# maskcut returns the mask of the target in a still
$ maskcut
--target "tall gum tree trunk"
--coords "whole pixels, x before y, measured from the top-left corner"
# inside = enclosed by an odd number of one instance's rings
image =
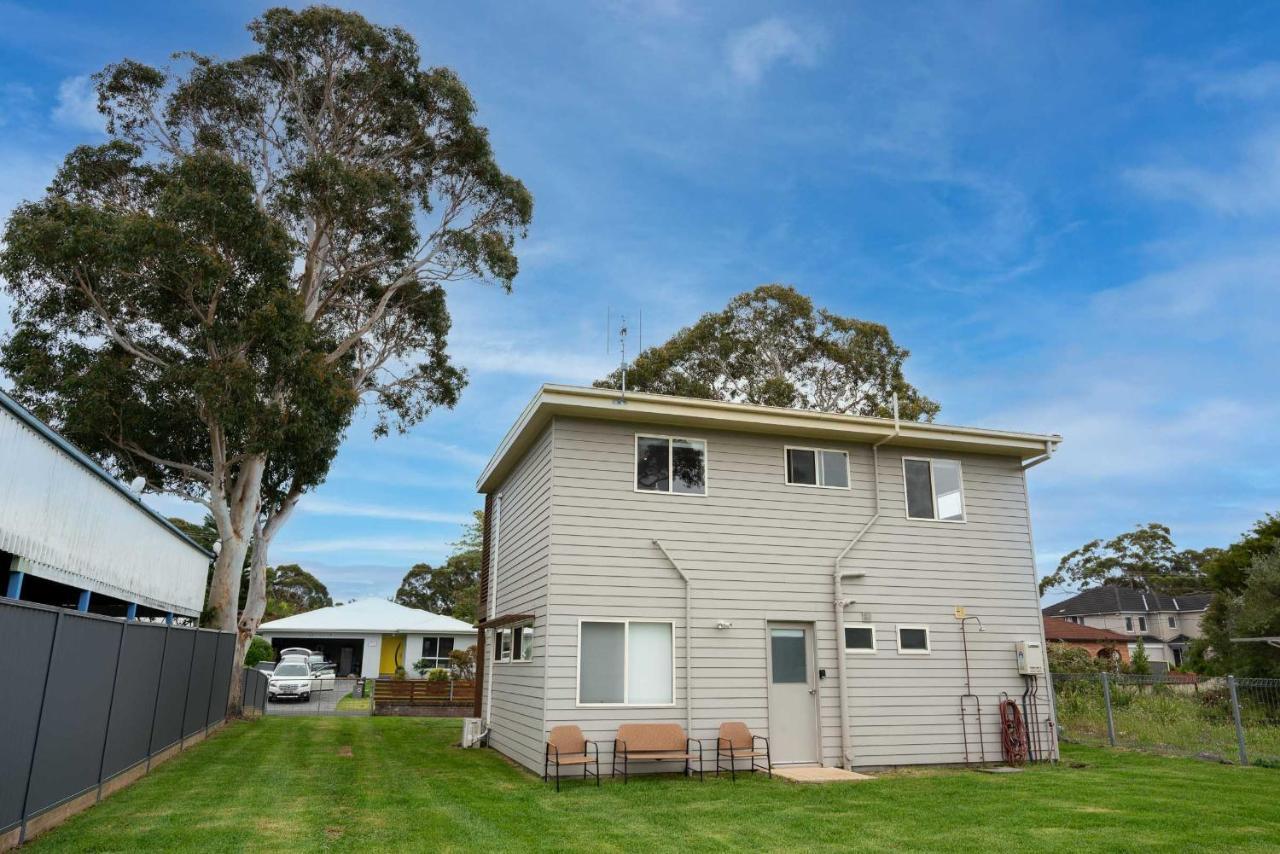
[[[241,671],[249,645],[265,612],[266,598],[265,574],[269,544],[260,524],[255,529],[245,606],[236,625],[236,638],[228,705],[228,714],[238,716],[242,713],[243,693],[243,682]]]

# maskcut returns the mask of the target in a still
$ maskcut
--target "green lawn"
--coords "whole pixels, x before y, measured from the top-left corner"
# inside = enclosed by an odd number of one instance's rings
[[[611,850],[615,851],[780,850],[1087,851],[1280,851],[1280,771],[1068,746],[1064,764],[1011,775],[990,775],[961,770],[894,772],[871,782],[818,786],[757,779],[689,781],[676,777],[607,781],[601,789],[572,784],[559,794],[491,751],[455,749],[462,722],[453,719],[268,717],[231,726],[30,845],[35,850],[95,851],[181,850],[218,851],[404,850],[443,851]]]

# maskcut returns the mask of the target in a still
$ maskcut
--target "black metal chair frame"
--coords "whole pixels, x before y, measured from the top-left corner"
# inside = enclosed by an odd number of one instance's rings
[[[582,755],[593,761],[581,763],[583,770],[583,779],[587,780],[590,776],[594,776],[598,788],[600,784],[598,744],[591,740],[584,740],[584,753],[573,756]],[[547,742],[544,747],[544,768],[543,781],[547,782],[549,778],[549,766],[553,761],[555,765],[555,783],[556,791],[559,792],[561,779],[559,749]],[[593,750],[593,756],[585,751],[589,748]],[[589,770],[594,764],[594,771]],[[553,757],[551,751],[555,752]]]
[[[695,742],[698,746],[698,771],[700,782],[705,782],[704,765],[704,751],[702,740],[695,738],[687,737],[683,773],[687,778],[692,776],[691,759],[691,744]],[[611,769],[611,779],[615,778],[617,771],[617,760],[619,753],[619,744],[622,748],[621,752],[623,760],[623,772],[624,786],[629,780],[629,752],[626,747],[626,742],[615,739],[613,749]],[[641,756],[637,761],[670,761],[668,760],[651,760]]]
[[[757,763],[758,756],[753,755],[749,757],[751,761],[750,773],[754,774],[759,770],[765,770],[770,778],[772,777],[771,754],[768,738],[760,735],[753,735],[751,753],[757,753],[756,746],[757,740],[762,741],[765,747],[766,763],[762,766]],[[730,740],[727,752],[730,761],[728,769],[731,773],[731,780],[736,783],[736,761],[735,748]],[[721,745],[721,741],[728,740],[717,737],[716,777],[722,769],[721,760],[727,753]]]

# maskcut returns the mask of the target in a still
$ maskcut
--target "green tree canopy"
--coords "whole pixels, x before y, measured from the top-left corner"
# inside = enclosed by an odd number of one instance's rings
[[[354,409],[363,399],[378,413],[376,432],[405,428],[458,399],[466,377],[447,354],[446,285],[463,280],[489,281],[509,290],[518,270],[515,244],[531,220],[532,198],[522,183],[500,170],[467,88],[451,69],[423,68],[418,46],[403,29],[373,25],[358,14],[320,6],[300,10],[270,9],[249,25],[254,51],[226,61],[186,52],[176,72],[125,59],[94,76],[110,142],[72,151],[43,199],[18,206],[5,229],[0,271],[14,300],[14,327],[0,360],[22,402],[124,478],[142,474],[150,487],[204,503],[213,517],[220,544],[207,609],[218,628],[238,631],[241,656],[264,611],[268,546],[302,495],[323,480]],[[250,596],[238,615],[242,565],[252,543]]]
[[[1098,585],[1122,586],[1166,594],[1188,593],[1208,590],[1209,583],[1203,570],[1205,563],[1216,554],[1217,550],[1177,550],[1168,527],[1158,523],[1149,523],[1105,541],[1094,540],[1064,556],[1054,573],[1040,580],[1040,594],[1054,587],[1088,587]]]
[[[267,569],[267,602],[264,619],[270,620],[333,605],[329,592],[321,581],[297,564],[284,564]]]
[[[1280,636],[1280,514],[1269,514],[1254,525],[1251,531],[1207,561],[1204,570],[1216,594],[1201,622],[1203,637],[1192,646],[1195,669],[1203,672],[1256,677],[1280,677],[1280,650],[1258,643],[1234,643],[1231,638]]]
[[[475,624],[479,614],[479,579],[481,566],[484,514],[479,510],[474,513],[474,521],[465,526],[463,536],[454,544],[455,550],[439,568],[425,563],[415,564],[404,577],[393,600],[400,604],[454,617]]]
[[[775,406],[884,417],[892,416],[892,396],[898,394],[901,418],[912,420],[932,420],[941,407],[906,381],[902,367],[910,352],[896,344],[885,326],[816,308],[811,300],[788,285],[768,284],[734,297],[723,311],[704,314],[694,325],[680,330],[666,343],[642,351],[627,371],[627,387],[638,391]],[[620,369],[595,383],[597,387],[618,388],[622,382]]]

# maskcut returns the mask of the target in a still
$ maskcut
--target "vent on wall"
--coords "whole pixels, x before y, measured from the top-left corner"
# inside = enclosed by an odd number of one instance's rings
[[[865,623],[870,623],[872,620],[872,616],[871,612],[861,612],[861,621]]]

